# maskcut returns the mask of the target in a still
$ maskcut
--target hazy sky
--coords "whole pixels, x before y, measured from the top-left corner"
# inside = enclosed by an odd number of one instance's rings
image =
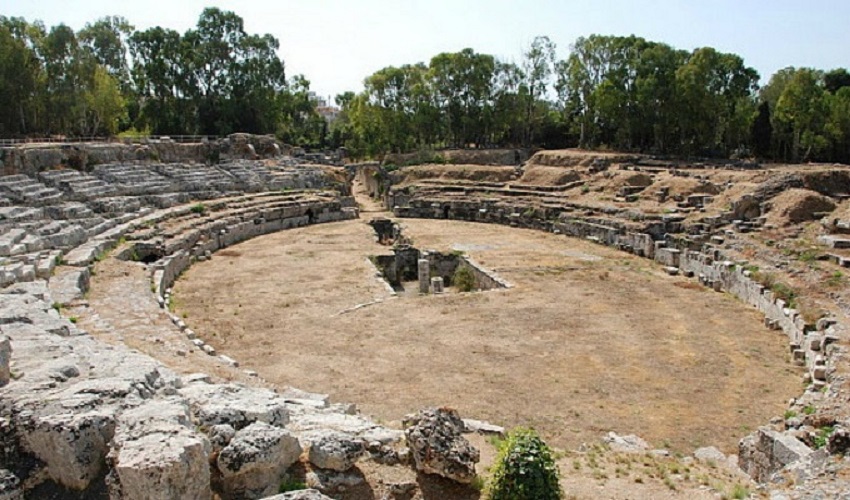
[[[334,95],[345,90],[361,90],[363,78],[385,66],[428,61],[436,53],[470,48],[518,63],[523,50],[536,35],[547,35],[558,45],[558,58],[565,58],[575,38],[592,34],[635,35],[688,50],[707,45],[740,55],[766,79],[778,69],[791,65],[827,69],[850,66],[850,0],[656,0],[652,1],[592,0],[260,0],[245,1],[155,0],[0,0],[0,15],[42,20],[47,26],[64,23],[76,29],[104,15],[123,15],[140,30],[157,25],[183,32],[195,25],[203,7],[212,6],[234,11],[244,19],[248,33],[271,33],[281,41],[281,52],[289,76],[302,72],[312,83],[312,88],[322,95]]]

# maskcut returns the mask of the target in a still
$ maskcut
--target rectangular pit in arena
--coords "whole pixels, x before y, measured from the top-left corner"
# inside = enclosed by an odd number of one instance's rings
[[[370,256],[370,259],[379,271],[384,280],[398,293],[403,295],[454,293],[480,291],[508,288],[512,285],[477,263],[458,252],[443,253],[431,250],[421,251],[409,245],[398,245],[393,248],[393,254]]]
[[[421,251],[411,245],[412,241],[403,236],[401,227],[391,219],[377,218],[369,222],[375,231],[377,243],[392,247],[392,254],[371,256],[369,258],[384,279],[397,294],[438,294],[456,292],[482,291],[512,287],[509,283],[457,251],[443,253],[432,250]]]

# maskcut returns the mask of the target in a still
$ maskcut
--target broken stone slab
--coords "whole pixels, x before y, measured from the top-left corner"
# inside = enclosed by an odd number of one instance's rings
[[[285,400],[270,390],[245,387],[232,384],[210,384],[202,382],[193,382],[177,391],[189,400],[191,411],[196,424],[208,428],[214,425],[224,424],[231,425],[234,429],[239,430],[255,422],[263,422],[273,426],[285,426],[290,419]]]
[[[404,418],[405,433],[414,461],[416,469],[427,474],[435,474],[460,483],[469,484],[476,476],[475,465],[480,459],[479,451],[470,444],[462,435],[466,427],[455,409],[444,408],[430,408]]]
[[[86,266],[81,268],[72,268],[64,269],[53,276],[49,282],[49,288],[51,296],[56,304],[64,306],[83,298],[89,289],[91,272]]]
[[[634,435],[629,435],[621,436],[613,432],[610,432],[601,440],[606,444],[614,451],[628,453],[643,453],[650,449],[650,447],[648,443],[638,436]]]
[[[462,419],[466,433],[491,434],[500,436],[504,436],[505,432],[505,428],[500,426],[494,425],[487,422],[471,419]]]
[[[313,408],[289,405],[290,412],[290,422],[286,425],[288,429],[298,436],[304,436],[306,440],[317,433],[334,431],[358,437],[369,443],[376,441],[386,445],[397,443],[403,438],[405,432],[383,427],[360,415],[352,415],[343,413],[341,409],[331,409],[319,411]]]
[[[255,422],[237,433],[226,447],[222,449],[216,461],[216,465],[222,476],[223,489],[227,498],[259,498],[273,494],[277,490],[286,470],[299,459],[302,450],[297,439],[284,429],[261,422]]]
[[[341,472],[350,469],[354,464],[365,452],[365,444],[363,440],[345,434],[334,432],[329,432],[312,437],[309,443],[308,459],[314,466],[324,469],[336,470]]]
[[[327,394],[312,393],[291,387],[286,387],[280,394],[288,403],[292,403],[307,406],[318,408],[326,408],[329,406],[330,398]]]
[[[768,427],[761,427],[756,432],[745,437],[739,442],[739,464],[742,470],[759,482],[766,482],[773,473],[811,454],[813,450],[791,435],[778,432]]]

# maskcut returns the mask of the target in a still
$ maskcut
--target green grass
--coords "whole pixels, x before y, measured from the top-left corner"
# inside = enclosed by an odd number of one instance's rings
[[[206,211],[206,207],[203,203],[199,203],[194,205],[190,209],[192,213],[203,215]]]

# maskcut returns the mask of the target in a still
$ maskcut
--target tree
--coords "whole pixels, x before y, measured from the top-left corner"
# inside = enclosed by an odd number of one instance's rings
[[[835,95],[841,88],[850,87],[850,72],[843,68],[839,68],[830,71],[824,74],[824,84],[825,90]]]
[[[526,102],[525,144],[529,146],[533,143],[535,127],[540,115],[537,104],[539,100],[546,95],[555,62],[555,45],[547,36],[538,36],[533,41],[528,49],[524,54],[523,66],[525,81],[528,91]]]
[[[20,18],[6,18],[0,15],[0,134],[8,137],[27,133],[39,126],[40,111],[39,92],[42,79],[42,68],[34,46],[41,34],[37,27],[32,27]]]
[[[753,151],[758,157],[765,158],[771,154],[771,149],[773,129],[771,122],[771,115],[769,103],[764,101],[759,104],[757,113],[752,126],[751,134],[753,147]]]
[[[122,92],[127,93],[131,90],[130,74],[127,45],[129,37],[135,29],[125,18],[118,16],[109,16],[97,20],[94,24],[89,23],[77,34],[82,49],[86,51],[115,79],[119,82]]]
[[[790,158],[794,161],[807,161],[816,157],[828,147],[828,141],[824,134],[824,129],[826,121],[827,105],[825,97],[825,91],[822,84],[822,73],[813,69],[804,68],[796,70],[786,85],[777,103],[775,112],[777,121],[789,129],[792,134],[792,142],[790,152]]]
[[[86,95],[88,108],[90,112],[90,118],[86,135],[113,135],[117,133],[122,120],[126,118],[126,111],[125,102],[120,90],[118,80],[114,77],[103,67],[99,66],[95,71],[92,90]]]

